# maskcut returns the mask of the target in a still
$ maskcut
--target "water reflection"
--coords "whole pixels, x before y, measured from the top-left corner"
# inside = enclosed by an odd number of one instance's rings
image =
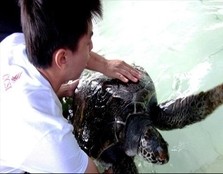
[[[168,99],[186,95],[211,88],[223,82],[222,76],[223,72],[223,4],[222,0],[185,0],[183,1],[175,0],[103,0],[104,18],[103,20],[94,25],[94,49],[108,58],[121,58],[130,63],[135,63],[144,67],[149,73],[155,83],[158,100],[161,102]],[[200,172],[204,173],[211,172],[223,172],[223,107],[221,107],[208,118],[202,122],[182,129],[165,132],[161,132],[164,137],[169,144],[170,154],[170,161],[166,165],[160,166],[150,164],[139,157],[135,158],[140,172],[150,172],[154,173],[163,172],[184,172],[191,173]]]

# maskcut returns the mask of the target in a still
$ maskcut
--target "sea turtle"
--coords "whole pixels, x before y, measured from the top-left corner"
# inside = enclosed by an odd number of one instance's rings
[[[99,73],[94,72],[86,73],[82,77],[73,97],[73,117],[68,118],[74,126],[74,133],[80,146],[88,155],[101,163],[111,167],[114,173],[138,173],[137,168],[134,162],[134,155],[140,155],[146,160],[152,163],[159,164],[163,164],[167,163],[169,159],[168,148],[168,144],[163,138],[157,129],[164,130],[170,130],[183,127],[202,120],[215,110],[220,105],[223,103],[223,84],[220,85],[208,91],[158,104],[157,100],[154,83],[146,71],[141,66],[134,66],[144,74],[138,83],[130,82],[124,83],[119,80],[109,78]]]

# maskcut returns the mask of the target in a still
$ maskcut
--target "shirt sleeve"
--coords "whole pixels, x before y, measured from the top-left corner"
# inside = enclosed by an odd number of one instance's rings
[[[56,130],[44,136],[44,137],[36,146],[32,152],[24,162],[21,167],[25,171],[32,173],[84,173],[86,170],[88,163],[88,157],[86,153],[80,148],[72,132],[65,132],[65,134],[61,134],[61,130]]]

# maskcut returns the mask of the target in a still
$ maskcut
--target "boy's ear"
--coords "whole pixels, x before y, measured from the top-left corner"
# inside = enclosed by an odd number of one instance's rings
[[[67,61],[66,54],[66,50],[64,49],[58,49],[54,54],[54,59],[55,63],[59,69],[61,69],[66,65]]]

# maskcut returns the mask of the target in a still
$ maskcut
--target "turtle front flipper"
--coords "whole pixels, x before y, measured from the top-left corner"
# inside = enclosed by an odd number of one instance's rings
[[[200,92],[199,94],[195,95],[191,95],[184,98],[180,98],[175,100],[167,101],[169,102],[162,103],[157,107],[153,109],[153,113],[151,115],[153,121],[156,127],[163,130],[169,130],[178,128],[182,128],[186,126],[200,121],[204,119],[214,111],[216,110],[216,108],[223,104],[223,84],[221,84],[205,92]]]
[[[120,142],[109,147],[102,152],[99,157],[98,160],[106,164],[110,167],[111,165],[112,171],[115,174],[127,173],[125,174],[138,174],[138,171],[136,166],[134,162],[134,158],[132,157],[127,156],[123,149],[122,144],[121,146]]]

